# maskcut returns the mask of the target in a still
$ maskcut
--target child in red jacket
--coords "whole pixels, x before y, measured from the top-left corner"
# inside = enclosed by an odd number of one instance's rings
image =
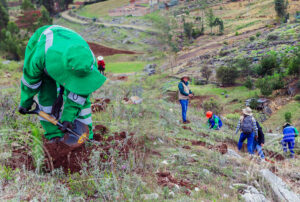
[[[99,56],[98,59],[98,69],[100,72],[100,73],[104,75],[105,67],[105,63],[103,59],[105,59],[101,56]]]

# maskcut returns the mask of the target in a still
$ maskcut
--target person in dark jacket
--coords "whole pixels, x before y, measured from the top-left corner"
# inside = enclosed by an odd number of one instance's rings
[[[186,119],[186,115],[189,101],[189,99],[194,96],[193,95],[192,91],[190,90],[188,86],[189,84],[188,79],[189,81],[189,77],[187,76],[183,76],[181,79],[181,80],[178,85],[179,92],[178,93],[178,98],[182,108],[182,115],[183,123],[186,124],[190,122]]]
[[[258,135],[255,139],[254,137],[253,147],[253,151],[257,150],[259,157],[260,155],[261,160],[264,160],[265,158],[262,148],[264,145],[264,134],[262,128],[258,122],[256,120],[256,124],[258,129]]]

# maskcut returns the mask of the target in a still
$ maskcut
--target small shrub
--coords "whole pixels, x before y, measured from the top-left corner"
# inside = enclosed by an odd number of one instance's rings
[[[238,36],[239,34],[240,33],[236,31],[235,36]]]
[[[257,99],[255,97],[253,100],[252,98],[249,104],[251,109],[257,109],[259,104]]]
[[[300,80],[298,80],[297,84],[297,88],[300,89]]]
[[[270,34],[267,36],[267,40],[270,41],[276,40],[280,37],[279,36],[274,34]]]
[[[228,42],[226,41],[223,42],[224,45],[228,45]]]
[[[221,106],[219,102],[213,98],[211,98],[208,100],[203,102],[202,106],[204,111],[206,112],[207,111],[212,111],[217,114],[220,114],[222,110]]]
[[[258,75],[262,76],[267,75],[272,75],[274,71],[274,69],[278,68],[279,66],[278,61],[277,63],[277,59],[275,55],[271,55],[263,57],[260,64],[260,68],[257,70]]]
[[[300,55],[298,56],[293,58],[289,60],[288,65],[288,73],[291,75],[299,75],[300,73]]]
[[[300,95],[296,95],[298,96],[295,96],[295,100],[298,101],[300,101]]]
[[[217,79],[224,85],[230,85],[235,84],[235,82],[239,75],[239,73],[236,67],[232,66],[227,66],[229,67],[223,66],[217,69]]]
[[[254,41],[255,40],[255,36],[253,36],[249,37],[249,39],[250,41]]]
[[[253,82],[249,76],[248,76],[244,84],[245,87],[251,90],[252,89],[254,85],[253,86]]]
[[[257,38],[261,36],[261,33],[259,32],[257,32],[256,35]]]
[[[263,78],[258,80],[257,81],[256,85],[260,90],[262,95],[267,96],[271,95],[273,91],[273,89],[270,82],[267,78]]]
[[[292,113],[290,112],[286,112],[284,115],[285,121],[291,123],[292,115]]]

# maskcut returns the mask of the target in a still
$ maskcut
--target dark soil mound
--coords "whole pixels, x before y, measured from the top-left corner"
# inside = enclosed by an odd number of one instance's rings
[[[89,45],[95,55],[96,56],[100,56],[98,55],[104,56],[108,56],[118,54],[136,54],[136,53],[132,51],[122,50],[115,49],[103,46],[95,43],[89,42],[88,43]]]
[[[109,131],[106,127],[102,125],[96,125],[94,132],[94,140],[100,144],[95,144],[88,142],[80,147],[72,150],[61,143],[54,144],[50,144],[45,140],[44,144],[45,162],[44,170],[47,172],[53,170],[53,169],[62,167],[65,172],[71,172],[71,173],[80,171],[84,162],[88,163],[90,159],[90,155],[94,149],[95,150],[100,151],[100,158],[102,162],[111,161],[111,149],[119,151],[118,153],[121,158],[127,159],[130,149],[136,149],[137,144],[142,144],[132,140],[134,135],[135,134],[128,134],[124,131],[110,136],[103,136]],[[7,165],[13,168],[20,168],[24,165],[27,169],[31,170],[35,169],[33,159],[30,155],[30,148],[23,148],[21,149],[17,149],[12,152],[12,157],[8,159],[6,165]]]

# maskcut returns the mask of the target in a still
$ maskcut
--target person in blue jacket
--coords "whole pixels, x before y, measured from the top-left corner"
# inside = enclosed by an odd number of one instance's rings
[[[191,122],[187,120],[186,116],[189,100],[193,95],[192,91],[189,88],[189,77],[187,76],[183,76],[181,79],[181,80],[178,85],[178,90],[179,88],[178,94],[178,98],[182,108],[182,115],[183,123],[186,124]]]
[[[223,124],[221,120],[217,115],[213,114],[213,112],[209,111],[206,114],[207,119],[208,117],[208,124],[210,129],[219,130],[222,126]]]
[[[295,142],[295,136],[296,138],[299,134],[298,130],[289,123],[285,123],[283,127],[283,135],[284,135],[282,140],[281,143],[283,147],[283,150],[286,154],[287,152],[287,145],[289,149],[289,150],[291,153],[290,157],[293,158],[294,158],[295,154],[294,150]]]

